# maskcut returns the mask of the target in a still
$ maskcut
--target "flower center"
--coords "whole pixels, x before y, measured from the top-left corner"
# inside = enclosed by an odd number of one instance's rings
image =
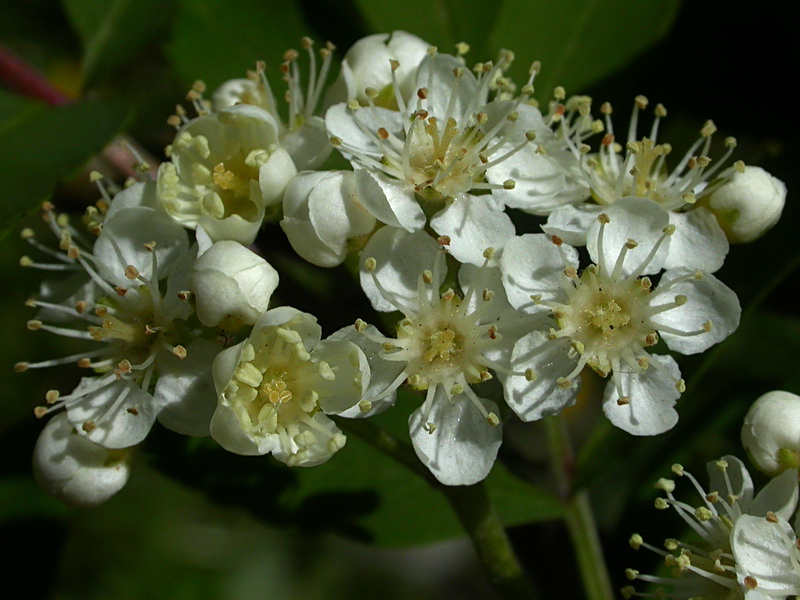
[[[581,277],[573,280],[574,286],[569,292],[569,303],[555,308],[554,312],[559,326],[558,337],[569,336],[577,352],[585,357],[586,362],[601,375],[607,375],[621,359],[630,362],[640,358],[635,350],[654,344],[656,338],[648,317],[648,297],[650,293],[649,280],[636,278],[615,280],[594,265],[585,270]]]

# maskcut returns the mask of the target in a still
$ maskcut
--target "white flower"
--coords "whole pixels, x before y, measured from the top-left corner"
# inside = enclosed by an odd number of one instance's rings
[[[369,383],[369,367],[362,351],[353,343],[343,340],[321,340],[321,329],[313,316],[289,307],[280,307],[264,313],[255,324],[247,340],[220,353],[213,365],[214,381],[219,395],[217,408],[211,421],[211,436],[226,449],[242,455],[259,455],[271,453],[279,460],[291,466],[312,466],[324,462],[345,444],[345,437],[327,415],[341,413],[358,403]]]
[[[214,241],[230,239],[247,245],[254,240],[262,223],[266,207],[280,202],[286,186],[297,171],[287,151],[280,145],[278,125],[271,114],[255,106],[242,104],[213,113],[204,114],[183,124],[169,150],[171,160],[161,165],[158,176],[158,196],[166,211],[180,224],[193,229],[200,225]]]
[[[752,242],[778,222],[783,209],[787,193],[785,184],[759,167],[746,166],[743,171],[735,173],[729,180],[707,196],[707,205],[732,243],[743,243]]]
[[[349,240],[371,233],[377,221],[359,202],[353,173],[349,171],[329,171],[315,172],[300,172],[288,185],[283,200],[284,217],[280,224],[293,248],[302,258],[318,266],[332,267],[342,263],[347,256]]]
[[[33,469],[36,480],[45,490],[67,504],[80,507],[95,507],[106,501],[123,487],[129,479],[131,451],[127,449],[111,450],[97,444],[77,433],[65,414],[61,413],[53,417],[45,426],[36,442],[33,455]]]
[[[235,330],[243,324],[252,325],[268,309],[269,301],[279,282],[278,273],[267,261],[236,241],[224,240],[211,244],[202,228],[198,228],[198,241],[205,239],[200,245],[198,258],[190,270],[187,285],[195,295],[197,316],[201,323],[210,327],[222,326]]]
[[[446,274],[444,254],[434,240],[424,232],[409,233],[388,227],[377,231],[362,253],[361,283],[376,309],[384,311],[399,310],[405,317],[397,324],[397,337],[385,337],[359,319],[355,328],[368,340],[362,346],[384,375],[377,386],[367,392],[362,410],[370,410],[377,401],[394,397],[395,389],[406,380],[412,388],[426,392],[425,402],[411,416],[409,423],[412,442],[418,456],[440,482],[450,485],[469,485],[485,478],[493,464],[503,436],[497,404],[478,396],[471,386],[492,378],[491,370],[510,376],[525,377],[525,373],[512,373],[503,365],[524,318],[511,308],[505,299],[496,269],[486,266],[493,252],[488,251],[483,267],[461,266],[459,277],[463,298],[451,289],[439,294]]]
[[[426,56],[430,45],[415,35],[402,31],[395,31],[390,34],[384,33],[374,34],[360,39],[349,48],[343,59],[339,76],[329,90],[327,100],[327,105],[354,100],[365,106],[370,102],[364,91],[368,88],[376,90],[378,95],[374,99],[377,105],[392,109],[397,109],[396,94],[407,101],[416,91],[414,87],[417,67]]]
[[[742,443],[749,456],[759,469],[771,476],[777,475],[788,468],[800,468],[800,397],[792,393],[781,391],[773,391],[759,397],[750,408],[744,420],[742,431]]]
[[[477,79],[455,56],[434,54],[423,61],[416,74],[417,96],[407,103],[398,95],[399,112],[376,106],[377,89],[367,89],[369,106],[361,107],[358,103],[338,104],[328,110],[325,121],[333,143],[354,166],[359,201],[377,219],[390,226],[416,231],[424,227],[430,214],[430,226],[448,241],[448,249],[457,260],[478,265],[483,263],[482,248],[492,247],[499,250],[515,231],[510,219],[502,210],[505,204],[510,204],[509,195],[503,193],[514,188],[514,180],[495,181],[493,170],[529,144],[540,131],[548,130],[538,110],[528,104],[533,85],[526,85],[516,100],[488,102],[497,78],[510,63],[513,56],[506,51],[497,66],[488,63],[481,65]]]
[[[607,206],[627,197],[649,198],[669,213],[670,223],[678,227],[664,265],[668,268],[683,266],[714,272],[721,266],[729,249],[728,239],[714,215],[707,209],[706,199],[745,166],[740,162],[723,169],[737,144],[734,138],[725,139],[726,151],[722,157],[713,161],[709,155],[716,126],[709,120],[702,129],[700,137],[669,172],[666,161],[672,150],[671,144],[657,142],[661,119],[666,116],[666,110],[660,103],[654,110],[655,118],[648,134],[640,138],[638,130],[639,113],[649,105],[647,98],[638,95],[635,102],[624,147],[617,141],[611,118],[611,106],[607,103],[602,106],[606,131],[597,153],[587,153],[582,158],[580,167],[593,199],[599,206],[592,204],[563,207],[552,213],[544,230],[574,245],[584,245],[586,232],[593,219]]]
[[[707,492],[680,464],[671,468],[676,475],[688,478],[700,496],[699,507],[675,499],[673,480],[661,479],[655,486],[666,493],[666,498],[656,499],[656,508],[664,510],[672,507],[701,539],[700,545],[687,544],[675,539],[667,539],[664,544],[666,551],[647,543],[638,535],[631,536],[630,543],[634,549],[646,548],[664,557],[666,566],[673,568],[673,578],[645,575],[633,569],[626,570],[627,578],[666,586],[655,596],[688,600],[701,597],[722,600],[766,600],[773,597],[782,598],[800,592],[800,575],[797,570],[796,537],[786,521],[794,513],[798,497],[797,470],[788,471],[771,481],[753,498],[753,483],[743,463],[734,456],[727,456],[709,463],[710,487]],[[621,590],[625,598],[653,595],[637,593],[631,585]]]
[[[615,425],[635,435],[654,435],[670,429],[678,420],[673,405],[685,387],[676,362],[668,355],[650,355],[645,349],[656,344],[660,335],[670,349],[686,354],[699,353],[728,336],[737,327],[741,310],[735,294],[711,274],[687,268],[674,268],[663,273],[656,287],[648,276],[660,272],[675,226],[669,224],[667,215],[651,200],[630,198],[608,208],[589,230],[588,250],[593,263],[579,275],[577,252],[558,238],[537,234],[524,235],[509,241],[500,260],[503,282],[511,304],[523,312],[543,315],[547,319],[541,327],[517,341],[510,364],[515,371],[533,370],[535,377],[531,382],[513,377],[506,382],[506,400],[523,420],[530,421],[555,413],[575,401],[579,373],[587,365],[604,377],[612,375],[604,395],[604,412]]]
[[[91,440],[108,448],[125,448],[136,444],[144,438],[157,418],[175,431],[192,435],[206,435],[214,398],[208,367],[218,349],[218,344],[198,338],[199,332],[185,321],[192,315],[191,306],[186,302],[185,279],[196,253],[189,246],[186,232],[158,209],[134,206],[118,210],[103,222],[102,230],[90,253],[77,231],[48,207],[46,216],[64,252],[48,251],[61,264],[43,265],[27,260],[26,264],[51,270],[78,271],[84,280],[77,292],[60,301],[30,299],[28,304],[42,309],[37,318],[28,322],[28,328],[98,343],[100,347],[62,358],[34,363],[18,363],[16,369],[20,371],[76,362],[97,375],[83,378],[77,387],[66,396],[53,389],[46,395],[49,406],[35,409],[38,417],[65,407],[70,422]],[[32,243],[45,251],[49,250],[31,238]]]
[[[322,63],[317,72],[317,58],[313,49],[313,41],[305,36],[300,42],[309,55],[309,74],[305,93],[298,63],[299,52],[289,49],[284,55],[284,62],[280,67],[282,78],[287,87],[284,97],[288,105],[288,117],[285,123],[279,111],[277,101],[265,72],[265,64],[258,61],[255,72],[248,72],[248,79],[235,79],[224,83],[213,94],[213,109],[219,111],[241,103],[255,105],[270,113],[278,125],[281,144],[289,154],[298,170],[316,169],[327,159],[332,149],[328,141],[323,119],[316,114],[329,72],[335,47],[330,42],[318,51]]]

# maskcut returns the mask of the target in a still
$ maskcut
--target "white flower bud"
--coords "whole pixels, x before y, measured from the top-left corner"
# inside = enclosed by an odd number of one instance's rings
[[[770,228],[777,223],[783,209],[787,192],[785,184],[759,167],[747,166],[743,173],[737,173],[726,183],[710,194],[707,201],[709,209],[715,214],[720,225],[731,243],[746,243],[754,241]]]
[[[331,87],[326,104],[331,104],[355,99],[364,104],[369,103],[365,92],[366,88],[374,88],[378,93],[376,104],[391,107],[394,102],[391,60],[400,63],[394,74],[403,99],[409,99],[414,92],[414,87],[417,68],[427,54],[430,44],[418,37],[404,31],[396,31],[391,34],[382,33],[364,37],[351,46],[344,57],[339,78]]]
[[[82,507],[93,507],[102,504],[127,484],[130,472],[130,449],[107,449],[95,443],[75,431],[65,412],[61,412],[52,418],[43,429],[35,445],[33,456],[33,469],[36,480],[44,489],[67,504]]]
[[[290,182],[283,200],[284,218],[281,225],[295,251],[306,260],[318,266],[331,267],[341,264],[347,255],[348,240],[367,234],[375,227],[376,219],[359,203],[356,191],[354,172],[346,171],[314,172],[301,172]]]
[[[742,442],[751,459],[759,469],[773,477],[790,468],[800,468],[800,396],[784,391],[773,391],[763,395],[755,401],[746,415],[742,432]]]
[[[196,309],[199,320],[205,325],[211,327],[218,326],[224,322],[226,326],[242,324],[251,325],[267,310],[270,299],[279,282],[278,273],[268,262],[238,242],[224,240],[215,243],[198,257],[190,272],[188,284],[196,299]]]

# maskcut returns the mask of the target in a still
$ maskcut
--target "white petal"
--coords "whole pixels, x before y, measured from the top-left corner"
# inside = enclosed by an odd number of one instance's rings
[[[375,224],[375,219],[359,204],[355,189],[355,181],[352,172],[341,171],[321,180],[310,193],[308,202],[309,218],[321,241],[329,247],[339,252],[346,251],[347,239],[370,232]]]
[[[340,339],[321,341],[312,354],[314,362],[325,361],[334,373],[335,379],[331,381],[320,382],[317,390],[320,394],[319,405],[326,414],[339,414],[356,406],[363,396],[369,385],[370,377],[370,368],[363,351],[355,344],[349,341]]]
[[[726,469],[727,477],[720,468],[717,460],[709,461],[706,466],[709,477],[709,492],[718,491],[726,500],[730,494],[737,497],[739,506],[746,513],[753,501],[754,486],[750,474],[742,460],[732,455],[726,455],[721,458],[727,465]]]
[[[553,155],[543,155],[536,152],[536,144],[530,144],[495,166],[487,170],[487,180],[496,184],[501,184],[510,178],[516,184],[512,190],[497,190],[492,193],[509,207],[518,208],[534,215],[547,215],[565,205],[586,200],[589,195],[589,189],[580,179],[576,179],[571,168],[576,162],[571,153],[565,152]],[[496,154],[501,155],[502,149]]]
[[[558,413],[564,408],[574,404],[580,388],[581,378],[576,376],[571,387],[561,387],[558,383],[558,379],[569,375],[575,368],[577,361],[569,357],[568,352],[571,348],[567,339],[549,341],[545,332],[534,331],[521,338],[515,345],[512,353],[511,367],[514,371],[523,372],[530,368],[536,378],[529,382],[524,376],[518,375],[504,377],[504,393],[507,404],[524,421],[533,421]]]
[[[562,243],[561,252],[548,236],[541,234],[525,234],[508,241],[500,260],[503,284],[511,304],[517,309],[527,313],[536,313],[548,311],[547,307],[537,305],[530,296],[541,295],[544,301],[564,301],[565,295],[562,285],[565,277],[564,270],[567,266],[578,268],[578,255],[576,250]]]
[[[329,140],[324,120],[316,116],[312,116],[304,121],[300,128],[288,131],[281,139],[283,146],[289,154],[298,171],[317,169],[323,164],[330,154],[333,148]]]
[[[771,522],[762,517],[744,515],[736,521],[731,537],[731,544],[736,563],[740,581],[746,576],[754,578],[757,583],[756,590],[773,596],[778,595],[782,596],[800,594],[800,576],[795,567],[793,558],[795,551],[795,536],[791,527],[785,519],[779,519],[777,523]]]
[[[278,445],[277,435],[269,435],[256,440],[247,435],[234,411],[221,401],[217,406],[210,423],[210,436],[227,451],[246,456],[263,455],[274,451]]]
[[[711,321],[711,330],[697,335],[682,336],[663,331],[659,332],[670,349],[686,354],[699,353],[728,337],[738,326],[741,314],[741,308],[736,294],[713,275],[704,273],[700,279],[692,278],[669,286],[670,282],[680,277],[694,273],[693,269],[679,268],[665,272],[651,300],[651,305],[656,306],[673,301],[675,296],[682,295],[688,299],[685,304],[653,316],[651,320],[656,328],[664,326],[686,333],[702,330],[706,322]]]
[[[669,252],[663,268],[668,269],[679,267],[690,267],[713,273],[721,267],[729,249],[729,245],[726,235],[719,225],[714,215],[705,208],[701,207],[686,213],[669,212],[670,223],[676,226],[675,233],[671,236]]]
[[[409,419],[410,432],[413,446],[417,455],[439,481],[447,485],[470,485],[482,480],[487,476],[493,465],[502,440],[502,425],[491,426],[479,410],[465,394],[448,399],[443,389],[439,388],[432,399],[433,405],[426,420],[422,407],[413,412]],[[498,408],[492,401],[481,399],[487,412],[498,414]],[[435,424],[435,430],[430,434],[424,427],[428,421]]]
[[[671,356],[650,355],[650,367],[641,373],[614,372],[612,376],[619,382],[624,394],[630,401],[622,406],[617,401],[619,397],[614,381],[609,381],[605,390],[603,405],[604,413],[614,425],[634,435],[656,435],[671,429],[678,422],[678,415],[673,406],[680,394],[676,387],[676,380],[680,378],[680,372],[677,364]]]
[[[68,407],[67,412],[70,421],[80,432],[84,423],[95,422],[97,426],[86,435],[90,440],[107,448],[126,448],[139,443],[147,436],[156,418],[157,410],[154,406],[153,397],[146,393],[134,382],[122,379],[95,391],[86,394],[81,401]],[[81,389],[90,386],[95,382],[94,378],[84,378],[73,393],[79,393]]]
[[[772,478],[758,493],[747,511],[750,515],[762,517],[767,515],[767,511],[771,511],[783,519],[787,520],[791,518],[795,511],[798,501],[798,481],[796,469],[789,469],[776,477]]]
[[[370,370],[369,387],[364,391],[363,400],[369,403],[363,406],[370,408],[365,412],[358,404],[347,410],[338,414],[347,418],[354,418],[367,417],[382,412],[394,404],[396,397],[396,390],[399,385],[396,381],[404,370],[406,363],[399,361],[391,361],[380,358],[381,344],[370,339],[363,334],[358,332],[353,326],[347,326],[329,336],[328,340],[347,340],[357,345],[364,353],[368,362]],[[373,325],[368,325],[365,333],[372,336],[381,336],[380,332]]]
[[[480,266],[484,261],[483,251],[491,247],[499,252],[514,235],[516,229],[507,214],[493,210],[482,197],[463,194],[452,203],[437,213],[431,220],[431,227],[439,234],[450,238],[450,243],[446,246],[449,252],[459,261]]]
[[[290,217],[285,217],[279,223],[296,253],[308,262],[321,267],[333,267],[339,265],[345,260],[347,253],[345,248],[333,249],[324,244],[319,238],[311,222]]]
[[[310,417],[315,423],[314,427],[304,422],[297,423],[300,434],[308,432],[313,433],[316,439],[315,443],[304,447],[305,451],[301,457],[292,455],[281,445],[277,445],[272,452],[274,457],[280,461],[295,466],[309,467],[318,465],[325,462],[339,449],[344,445],[344,437],[335,423],[322,412],[318,412]],[[295,446],[294,451],[298,450]]]
[[[357,196],[364,208],[378,220],[393,227],[397,227],[412,231],[420,230],[425,225],[426,219],[422,210],[418,203],[412,186],[406,182],[390,178],[381,172],[355,167]]]
[[[104,502],[122,488],[128,480],[130,472],[130,453],[117,451],[112,452],[75,432],[65,413],[57,414],[47,423],[37,439],[33,455],[33,469],[36,480],[44,489],[67,504],[80,507],[95,507]]]
[[[465,111],[474,100],[477,89],[477,80],[471,71],[462,64],[455,56],[444,54],[437,54],[426,57],[421,63],[417,74],[416,83],[416,89],[424,88],[428,89],[427,98],[421,102],[423,109],[443,122],[449,117],[453,117],[458,121]],[[462,69],[463,74],[456,83],[454,69]],[[452,103],[453,109],[449,114],[447,109]],[[473,109],[479,108],[473,104]],[[454,93],[456,97],[451,101]]]
[[[254,325],[251,336],[258,334],[263,329],[285,326],[295,331],[300,335],[302,342],[306,349],[312,349],[318,345],[321,339],[322,330],[315,317],[309,313],[302,312],[292,307],[284,306],[266,311]],[[258,345],[255,340],[253,345]]]
[[[95,242],[93,252],[98,269],[106,279],[127,288],[132,282],[125,277],[125,268],[129,265],[134,266],[142,276],[148,278],[152,278],[153,254],[144,244],[154,242],[158,268],[158,277],[162,278],[170,273],[175,263],[189,248],[188,236],[183,228],[159,211],[143,207],[120,210],[115,216],[104,223],[102,232]]]
[[[335,105],[328,109],[325,118],[325,122],[329,135],[340,139],[343,143],[337,148],[348,159],[355,158],[357,161],[359,156],[364,155],[372,157],[379,161],[384,156],[378,143],[377,130],[383,128],[403,140],[405,136],[403,117],[399,112],[381,108],[361,108],[354,111],[348,108],[345,103]]]
[[[623,265],[622,274],[628,275],[639,269],[643,262],[647,262],[640,274],[652,274],[660,271],[667,256],[670,240],[668,236],[660,246],[655,256],[649,259],[649,255],[669,224],[669,214],[655,202],[649,199],[631,197],[620,200],[602,211],[610,219],[603,229],[602,239],[600,239],[601,224],[596,219],[587,232],[587,248],[593,262],[599,265],[604,264],[609,273],[613,269],[624,246],[629,240],[633,240],[639,245],[627,252]],[[602,257],[600,251],[600,242],[602,242]]]
[[[604,207],[593,204],[585,203],[581,204],[563,206],[552,212],[548,217],[547,223],[541,227],[548,235],[555,235],[562,238],[564,242],[573,246],[585,246],[587,242],[586,238],[588,229],[596,220],[599,214],[603,212]]]
[[[386,312],[398,310],[398,305],[415,310],[419,303],[417,294],[419,278],[426,269],[439,276],[430,287],[437,289],[442,285],[446,271],[444,264],[444,255],[436,241],[423,231],[412,233],[389,227],[384,227],[375,233],[361,253],[360,268],[360,281],[362,288],[376,310]],[[369,258],[375,258],[377,265],[374,275],[365,268],[365,261]],[[373,275],[383,289],[383,294],[376,286]],[[440,269],[434,269],[435,261],[440,261]]]
[[[209,424],[217,404],[217,395],[210,367],[221,348],[216,342],[199,339],[188,345],[186,357],[182,360],[169,353],[163,353],[159,360],[159,378],[154,391],[154,400],[162,408],[158,415],[159,422],[166,427],[183,435],[198,436],[209,436]]]
[[[278,147],[273,150],[268,159],[259,169],[259,185],[264,206],[269,206],[280,203],[287,185],[297,173],[297,169],[286,149]]]

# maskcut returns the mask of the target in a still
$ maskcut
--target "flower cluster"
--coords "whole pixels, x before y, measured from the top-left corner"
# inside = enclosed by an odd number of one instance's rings
[[[288,50],[281,66],[287,107],[279,106],[262,62],[245,78],[228,81],[206,99],[201,81],[188,94],[194,116],[181,106],[168,122],[178,130],[154,181],[133,182],[121,191],[98,181],[104,199],[87,213],[85,234],[47,204],[44,217],[58,244],[53,250],[28,229],[22,235],[54,264],[23,258],[22,265],[70,274],[47,284],[29,304],[40,311],[27,327],[86,341],[87,350],[64,358],[16,365],[19,371],[75,362],[89,373],[69,392],[50,391],[38,416],[64,409],[43,434],[36,452],[42,477],[55,492],[76,503],[93,503],[114,493],[125,481],[88,465],[52,466],[65,455],[76,464],[141,443],[156,420],[182,434],[212,436],[224,449],[244,455],[270,454],[290,466],[312,466],[326,461],[346,443],[339,419],[368,417],[391,407],[401,384],[423,394],[409,420],[410,438],[417,455],[439,481],[451,485],[472,484],[488,476],[502,441],[503,421],[511,412],[527,422],[555,414],[574,402],[585,367],[608,379],[602,408],[613,424],[635,435],[654,435],[672,428],[678,419],[674,406],[685,387],[677,361],[668,353],[697,354],[726,338],[738,325],[740,309],[736,295],[712,274],[723,264],[730,243],[754,240],[778,220],[786,192],[783,184],[760,169],[725,163],[736,143],[728,139],[723,159],[711,164],[712,123],[670,172],[665,164],[672,147],[655,139],[666,110],[659,104],[649,136],[639,138],[638,122],[648,100],[637,97],[625,147],[616,142],[608,104],[593,118],[591,98],[568,98],[560,87],[544,113],[533,99],[538,62],[519,86],[506,75],[514,53],[502,50],[497,61],[468,65],[466,43],[446,55],[409,33],[365,37],[345,54],[338,79],[326,88],[335,50],[303,38],[310,74],[302,77],[299,52]],[[318,266],[359,265],[354,282],[393,326],[383,329],[363,320],[325,337],[315,316],[288,306],[273,307],[280,274],[257,252],[262,224],[278,222],[297,255]],[[510,213],[517,210],[548,218],[542,233],[518,232]],[[322,169],[334,150],[350,163],[352,170]],[[586,143],[604,131],[597,152]]]
[[[794,513],[798,500],[798,471],[792,469],[773,479],[755,497],[753,481],[742,462],[733,455],[708,463],[710,487],[707,492],[694,477],[679,464],[673,465],[672,470],[675,475],[688,479],[701,497],[697,506],[679,500],[673,495],[676,485],[675,480],[661,479],[655,486],[667,495],[657,499],[655,505],[660,510],[674,508],[700,541],[696,543],[686,543],[676,539],[666,539],[663,550],[646,542],[636,533],[630,539],[630,545],[636,550],[645,548],[664,557],[664,563],[671,571],[671,577],[645,575],[631,568],[626,571],[627,579],[647,582],[659,586],[654,594],[636,592],[632,585],[622,589],[624,599],[636,596],[685,599],[704,598],[763,600],[793,596],[800,593],[800,554],[797,534],[788,521]]]

